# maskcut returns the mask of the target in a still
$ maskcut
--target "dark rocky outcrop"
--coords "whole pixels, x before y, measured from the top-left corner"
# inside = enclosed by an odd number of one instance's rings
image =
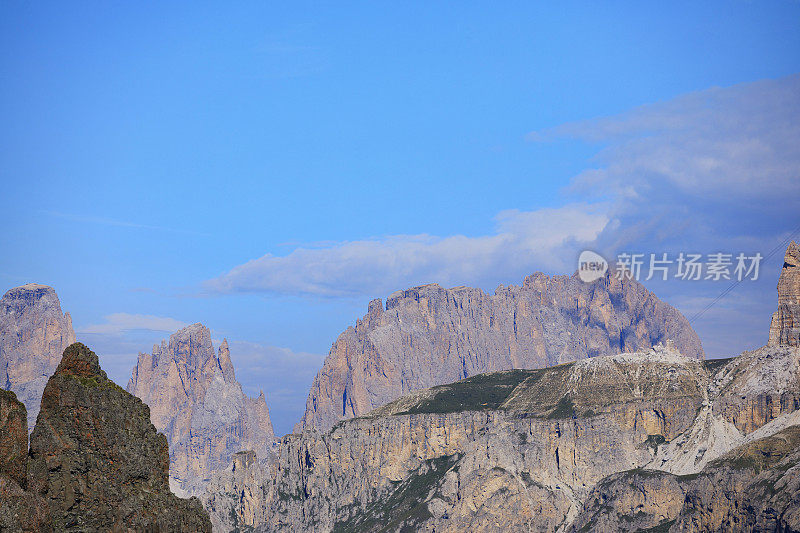
[[[0,389],[0,474],[5,475],[24,488],[26,484],[26,468],[28,444],[28,437],[26,428],[27,418],[25,406],[17,400],[16,396],[13,392]]]
[[[26,491],[27,449],[28,436],[26,426],[26,410],[24,405],[17,400],[13,392],[0,390],[0,531],[45,532],[53,531],[47,503],[41,497]]]
[[[82,344],[76,343],[67,348],[58,367],[45,388],[36,427],[31,435],[27,478],[28,490],[46,500],[55,529],[59,531],[133,531],[194,532],[211,530],[209,518],[197,499],[185,500],[172,495],[169,488],[169,459],[166,439],[150,424],[149,407],[111,381],[101,369],[96,355]]]

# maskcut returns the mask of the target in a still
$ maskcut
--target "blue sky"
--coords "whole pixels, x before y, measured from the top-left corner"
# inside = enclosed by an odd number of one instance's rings
[[[488,3],[297,3],[285,8],[262,3],[137,5],[4,2],[0,8],[0,218],[0,281],[5,289],[33,280],[55,286],[82,339],[97,349],[110,375],[124,386],[137,354],[184,324],[201,321],[230,341],[239,379],[251,395],[264,388],[278,432],[286,432],[301,414],[308,385],[337,334],[365,312],[368,300],[417,283],[470,284],[490,290],[533,272],[571,273],[578,249],[661,251],[769,251],[799,225],[800,2],[697,2],[624,2],[508,3],[500,9]],[[761,283],[740,287],[695,324],[710,355],[729,355],[760,344],[774,304],[777,257]],[[665,283],[647,286],[691,316],[723,289],[718,284]]]

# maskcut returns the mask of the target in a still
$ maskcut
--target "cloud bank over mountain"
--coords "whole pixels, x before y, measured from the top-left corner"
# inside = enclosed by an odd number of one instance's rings
[[[549,270],[572,269],[574,250],[595,241],[610,221],[602,205],[570,204],[560,208],[525,212],[514,210],[504,211],[495,216],[495,232],[490,235],[475,237],[456,235],[444,237],[428,235],[395,235],[371,239],[333,243],[316,249],[300,247],[283,257],[267,255],[235,267],[225,274],[207,283],[209,289],[222,292],[262,292],[280,294],[306,294],[322,296],[342,296],[380,294],[413,284],[435,281],[444,285],[471,283],[495,279],[498,273],[513,271],[521,274],[530,265],[541,265]]]
[[[566,124],[527,135],[530,143],[566,139],[598,146],[590,167],[576,175],[564,192],[564,206],[530,211],[509,210],[496,214],[493,233],[481,236],[391,235],[361,240],[327,243],[317,247],[298,247],[285,256],[266,255],[241,264],[204,284],[211,293],[251,292],[322,296],[382,295],[401,287],[434,281],[447,285],[491,286],[501,279],[514,279],[538,269],[550,272],[571,272],[580,249],[594,248],[610,256],[625,250],[660,252],[681,249],[709,252],[722,250],[755,252],[780,242],[798,223],[797,214],[800,204],[800,74],[785,78],[704,90],[667,101],[639,107],[619,115]],[[509,191],[509,203],[514,204],[513,191]]]

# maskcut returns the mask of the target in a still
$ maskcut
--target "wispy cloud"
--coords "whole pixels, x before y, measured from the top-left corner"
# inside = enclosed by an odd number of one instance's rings
[[[120,313],[114,313],[104,317],[105,323],[88,325],[77,329],[79,334],[122,335],[123,333],[135,330],[143,330],[165,332],[173,332],[186,326],[186,323],[169,317],[162,317],[151,315]]]
[[[595,159],[598,165],[579,174],[570,185],[570,192],[584,198],[613,198],[612,217],[619,222],[618,228],[604,232],[599,241],[610,251],[635,244],[672,244],[704,250],[735,248],[758,250],[800,225],[800,99],[800,75],[692,93],[668,102],[641,107],[619,116],[564,125],[547,132],[539,132],[540,137],[562,136],[603,143]]]
[[[599,145],[592,166],[574,178],[568,192],[584,200],[602,198],[613,204],[609,211],[612,221],[599,237],[594,248],[611,255],[623,250],[632,251],[759,252],[765,256],[800,227],[800,75],[696,92],[665,102],[643,106],[617,116],[566,124],[528,136],[533,143],[558,138],[571,138]],[[665,283],[657,285],[656,294],[679,307],[689,317],[713,303],[712,307],[694,322],[709,355],[733,355],[742,349],[763,345],[770,316],[775,304],[775,286],[783,255],[782,248],[762,265],[762,275],[757,282],[743,283],[718,301],[727,284],[703,284]]]
[[[626,198],[646,198],[661,187],[669,187],[673,193],[680,193],[705,200],[739,203],[770,198],[792,199],[784,195],[800,192],[798,173],[800,166],[800,74],[777,80],[765,80],[724,88],[717,87],[685,95],[670,101],[639,107],[621,115],[565,124],[552,129],[530,133],[529,139],[538,142],[556,138],[570,138],[603,144],[604,148],[596,156],[598,168],[587,169],[573,181],[572,191],[588,195],[611,193]]]
[[[330,67],[325,48],[317,44],[319,37],[314,24],[295,24],[263,36],[263,41],[254,47],[252,61],[249,66],[252,78],[260,79],[281,80],[315,75],[325,71]]]
[[[139,293],[147,293],[154,294],[158,292],[154,289],[150,287],[135,287],[130,289],[130,292]]]
[[[76,222],[118,227],[130,228],[195,235],[208,236],[208,234],[190,230],[138,223],[104,217],[85,215],[79,215],[54,211],[40,211],[42,214]]]
[[[206,283],[207,289],[218,292],[263,292],[279,294],[309,294],[327,296],[340,296],[380,294],[413,284],[436,282],[447,285],[481,282],[509,272],[520,274],[533,265],[556,271],[572,268],[571,262],[580,247],[595,240],[609,221],[603,204],[572,204],[556,209],[545,209],[529,212],[511,210],[498,213],[495,222],[495,232],[490,235],[475,237],[459,235],[444,237],[425,235],[395,235],[382,238],[325,244],[313,248],[301,247],[284,256],[267,255],[235,267],[225,274]]]

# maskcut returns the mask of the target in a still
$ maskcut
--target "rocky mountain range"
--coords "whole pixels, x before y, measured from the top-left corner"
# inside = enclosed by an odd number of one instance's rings
[[[212,526],[198,499],[182,500],[169,491],[169,459],[166,438],[150,423],[148,407],[108,379],[100,367],[97,356],[81,343],[67,347],[55,372],[49,379],[43,393],[40,412],[28,446],[25,407],[12,392],[0,391],[0,531],[54,531],[143,531],[210,532]]]
[[[62,313],[58,296],[51,286],[29,283],[6,292],[0,301],[0,388],[13,391],[27,409],[27,427],[29,433],[35,425],[42,393],[49,377],[53,374],[66,347],[75,342],[75,335],[69,313]]]
[[[126,390],[138,397],[150,407],[151,418],[155,427],[167,437],[170,451],[170,473],[172,489],[179,494],[202,495],[214,472],[225,470],[231,463],[235,453],[244,450],[254,451],[262,461],[273,453],[274,433],[264,395],[254,398],[247,397],[236,379],[227,340],[223,340],[218,350],[214,350],[209,329],[198,322],[171,335],[169,341],[153,347],[152,354],[140,353]]]
[[[147,398],[144,403],[106,379],[94,354],[81,344],[70,346],[44,391],[39,419],[26,455],[25,409],[10,392],[0,391],[0,529],[45,531],[54,530],[285,531],[556,531],[564,533],[622,531],[800,531],[800,348],[797,337],[800,267],[796,243],[790,244],[778,282],[778,305],[765,347],[723,360],[705,360],[697,337],[680,314],[635,283],[607,277],[589,284],[567,277],[530,276],[521,287],[499,288],[493,297],[474,289],[427,286],[393,294],[385,306],[373,301],[367,316],[341,335],[314,384],[327,383],[329,393],[344,375],[342,416],[325,419],[326,401],[311,402],[316,410],[302,430],[282,438],[275,449],[265,398],[246,398],[236,380],[226,341],[215,352],[207,327],[192,324],[140,358],[127,388]],[[202,499],[182,500],[169,493],[168,470],[176,487]],[[444,380],[459,361],[458,379],[422,387],[426,380]],[[352,393],[370,399],[347,402]],[[387,383],[388,394],[374,387]]]
[[[519,368],[533,369],[604,355],[648,349],[655,344],[671,340],[683,355],[703,360],[704,354],[699,338],[682,315],[633,279],[618,279],[610,274],[592,283],[585,283],[576,276],[553,276],[537,273],[525,278],[521,286],[499,286],[492,295],[471,287],[444,288],[433,284],[396,292],[387,298],[385,307],[380,300],[371,301],[367,314],[339,336],[313,382],[302,420],[295,429],[314,428],[325,430],[340,420],[360,416],[411,391],[456,381],[482,373]]]
[[[792,321],[783,321],[774,342],[731,359],[706,361],[683,354],[672,341],[645,350],[588,358],[539,369],[518,369],[477,375],[455,382],[413,392],[358,417],[340,421],[325,432],[312,427],[282,439],[276,465],[264,478],[256,462],[243,461],[217,494],[212,519],[220,530],[243,530],[240,523],[224,519],[221,509],[240,516],[244,507],[263,506],[268,510],[250,526],[259,531],[565,531],[800,531],[800,440],[800,349],[791,342]],[[781,306],[796,287],[796,269],[784,266],[778,287]]]
[[[709,364],[682,356],[669,346],[650,351],[593,358],[539,370],[517,370],[481,375],[453,384],[415,392],[361,418],[344,421],[327,433],[308,432],[283,439],[267,531],[530,531],[617,531],[594,520],[596,501],[609,505],[605,496],[595,494],[623,473],[647,478],[648,473],[679,480],[698,479],[729,458],[745,453],[745,447],[770,446],[762,441],[800,422],[797,410],[800,400],[800,353],[792,347],[767,347],[721,364]],[[655,516],[639,522],[643,530],[675,519],[682,508],[670,510],[648,501]],[[614,524],[623,523],[643,509],[619,507],[601,513],[615,517]],[[751,480],[754,472],[746,467],[733,472],[739,481]],[[677,491],[670,498],[683,503],[683,492]],[[779,464],[785,456],[772,458],[769,465]]]

